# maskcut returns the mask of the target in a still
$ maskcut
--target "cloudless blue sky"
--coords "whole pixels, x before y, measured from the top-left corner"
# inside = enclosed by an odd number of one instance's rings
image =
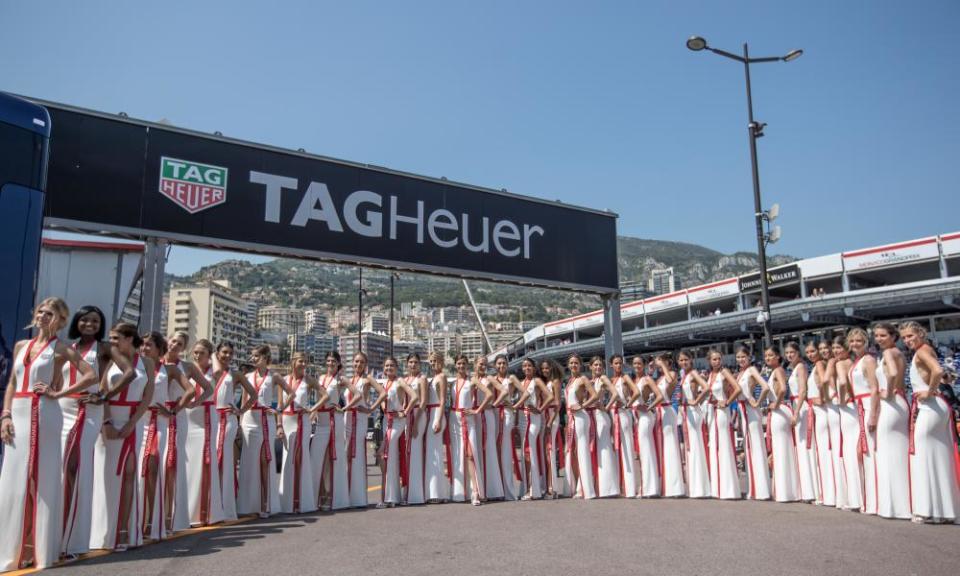
[[[781,55],[796,47],[806,52],[797,62],[758,65],[752,69],[756,117],[769,124],[759,150],[764,204],[781,203],[783,239],[772,251],[803,257],[960,230],[957,170],[960,160],[960,1],[657,2],[465,1],[396,2],[98,1],[11,1],[0,2],[0,90],[153,120],[165,118],[179,126],[373,164],[619,212],[621,234],[702,244],[724,252],[755,249],[743,72],[741,65],[706,52],[692,53],[684,47],[687,36],[701,34],[714,46],[736,52],[748,40],[752,55]],[[182,274],[219,257],[179,248],[170,270]]]

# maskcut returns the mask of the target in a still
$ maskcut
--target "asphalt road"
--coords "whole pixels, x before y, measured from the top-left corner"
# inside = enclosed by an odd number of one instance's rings
[[[917,525],[808,505],[702,500],[565,500],[489,504],[477,508],[464,503],[309,514],[250,521],[185,536],[132,551],[92,558],[50,571],[74,576],[103,574],[236,576],[265,574],[362,576],[461,575],[605,575],[648,574],[660,576],[700,575],[883,574],[910,575],[956,574],[960,563],[960,527]],[[371,467],[370,486],[379,485],[379,472]],[[379,497],[379,490],[370,492],[371,503]]]

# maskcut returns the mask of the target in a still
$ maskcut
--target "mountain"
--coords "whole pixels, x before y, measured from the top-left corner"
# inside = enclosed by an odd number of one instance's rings
[[[237,260],[229,260],[205,267],[190,276],[168,276],[168,283],[175,285],[192,284],[215,280],[225,280],[247,299],[261,303],[304,308],[325,305],[338,307],[357,305],[358,268],[293,259],[277,259],[260,264]],[[699,245],[618,236],[620,281],[646,281],[652,270],[671,267],[685,288],[754,271],[759,267],[756,255],[744,252],[726,255]],[[470,282],[478,302],[521,307],[525,320],[540,321],[597,309],[600,304],[597,296],[487,282]],[[469,303],[460,280],[416,274],[401,274],[395,282],[395,302],[421,301],[428,307],[463,305]],[[389,272],[368,269],[363,272],[364,301],[365,305],[389,305]],[[788,256],[774,256],[769,259],[769,266],[775,266],[796,260]]]

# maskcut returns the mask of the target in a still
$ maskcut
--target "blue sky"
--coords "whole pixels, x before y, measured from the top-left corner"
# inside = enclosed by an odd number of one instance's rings
[[[781,204],[783,239],[772,251],[803,257],[959,230],[957,168],[960,151],[960,27],[960,3],[953,1],[672,2],[282,2],[114,2],[110,1],[0,2],[0,90],[154,120],[165,118],[180,126],[461,181],[619,212],[621,234],[702,244],[726,252],[755,249],[743,74],[740,65],[708,53],[687,51],[684,39],[698,33],[717,47],[736,52],[748,40],[753,55],[779,55],[801,47],[806,54],[795,62],[757,65],[752,71],[756,117],[769,124],[759,152],[765,204]],[[181,274],[222,256],[177,248],[170,269]]]

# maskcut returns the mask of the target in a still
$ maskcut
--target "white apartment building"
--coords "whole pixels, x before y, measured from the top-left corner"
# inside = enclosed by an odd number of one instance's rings
[[[191,342],[205,338],[216,344],[227,341],[234,344],[236,351],[235,357],[246,357],[251,332],[247,317],[248,303],[231,290],[218,284],[210,283],[202,286],[176,287],[171,288],[168,296],[167,327],[170,332],[182,331],[188,334]]]

